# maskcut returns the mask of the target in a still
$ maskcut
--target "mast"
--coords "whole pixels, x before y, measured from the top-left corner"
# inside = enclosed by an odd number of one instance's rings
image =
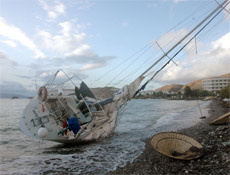
[[[180,40],[170,49],[166,52],[155,62],[145,71],[140,75],[140,77],[143,76],[150,70],[158,63],[166,56],[174,49],[184,40],[191,34],[199,27],[209,18],[215,13],[218,9],[223,8],[223,5],[228,2],[228,5],[229,3],[228,1],[230,0],[223,0],[225,1],[221,4],[213,11],[205,18],[195,27],[186,35]]]

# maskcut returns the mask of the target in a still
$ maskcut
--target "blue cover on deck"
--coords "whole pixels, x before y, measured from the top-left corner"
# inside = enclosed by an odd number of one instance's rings
[[[77,135],[77,133],[80,129],[80,125],[77,118],[73,117],[69,119],[68,122],[68,129],[73,131],[75,135],[76,133]]]

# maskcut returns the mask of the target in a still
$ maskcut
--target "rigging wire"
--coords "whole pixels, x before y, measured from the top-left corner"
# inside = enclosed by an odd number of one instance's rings
[[[156,40],[156,43],[163,53],[165,54],[165,52],[162,48],[158,43]],[[173,62],[175,61],[173,59],[172,62],[177,66],[178,66],[177,63]],[[167,56],[170,60],[170,58],[166,53],[166,58]]]
[[[206,37],[207,38],[209,32],[215,28],[213,27],[215,27],[225,20],[224,18],[223,18],[219,20],[215,23],[214,24],[211,28],[207,30],[208,31],[203,34],[204,35],[199,35],[196,37],[195,38],[199,39],[198,42],[199,40],[200,42],[201,38],[205,38]],[[187,54],[191,52],[195,47],[194,45],[193,47],[192,47],[188,50],[182,55],[180,56],[178,60],[179,60]],[[175,54],[177,52],[176,50]]]
[[[183,30],[181,31],[177,34],[178,36],[173,37],[175,38],[173,38],[168,42],[167,43],[165,46],[162,47],[165,47],[167,46],[174,41],[175,44],[176,40],[177,42],[179,37],[177,37],[180,36],[184,31]],[[206,16],[207,13],[213,10],[212,9],[211,7],[210,9],[203,13],[197,17],[195,18],[200,19],[205,16]],[[191,25],[195,22],[193,21],[191,22],[189,22],[188,25],[187,25],[183,28],[189,28],[189,27],[194,25]]]
[[[192,21],[190,23],[188,20],[188,24],[182,27],[187,28],[188,28],[192,27],[194,22],[195,18],[197,19],[201,19],[202,17],[206,16],[207,13],[213,10],[212,9],[211,7],[210,9],[200,15],[196,17],[193,15],[196,13],[189,15],[187,19],[190,17],[192,17]],[[170,42],[171,44],[174,40],[174,43],[179,40],[179,36],[181,36],[183,34],[184,30],[182,30],[178,32],[175,37],[174,37],[165,44],[167,45],[162,45],[162,47],[166,47],[170,45]],[[211,5],[209,2],[208,5]],[[205,3],[206,9],[207,7]],[[158,41],[160,39],[159,37]],[[168,33],[171,31],[167,32]]]
[[[146,70],[139,76],[141,76],[145,75],[148,72],[157,64],[169,53],[172,51],[186,39],[201,26],[203,25],[203,23],[216,13],[220,8],[221,7],[218,7],[213,11],[205,18],[196,26],[187,34],[172,47],[163,55],[155,62]],[[229,4],[228,0],[225,0],[222,4],[224,5]],[[183,48],[182,46],[181,51]]]
[[[142,48],[130,56],[124,61],[120,63],[114,67],[112,68],[107,72],[94,81],[91,85],[92,85],[96,82],[103,78],[103,77],[107,75],[113,71],[126,62],[136,55],[140,52],[142,52],[142,50],[146,50],[147,47],[147,50],[152,47],[151,44],[152,43],[149,43],[147,44]]]
[[[133,70],[133,71],[128,74],[122,79],[117,83],[114,85],[119,85],[120,84],[124,81],[128,79],[128,78],[131,79],[130,77],[132,77],[130,76],[136,74],[143,69],[143,65],[145,65],[147,61],[151,58],[153,58],[153,56],[151,55],[149,56],[139,65],[138,66],[138,67]],[[158,50],[156,53],[159,52]]]
[[[152,77],[154,77],[164,68],[165,68],[167,64],[166,64],[162,67],[161,66],[161,70],[160,68],[154,75],[156,75]],[[126,110],[127,112],[128,108],[132,107],[130,106],[128,107],[127,107],[122,111],[121,111],[120,115],[122,115]],[[204,34],[207,36],[207,33],[216,26],[215,24],[214,27],[213,25],[211,29],[209,29],[209,31]],[[189,51],[193,50],[194,47],[193,45],[193,48],[190,48],[188,52],[191,52]],[[218,23],[216,24],[218,24],[223,21],[223,18],[220,22],[219,20]],[[118,122],[120,120],[118,117]],[[170,59],[168,62],[169,64]],[[186,54],[185,52],[184,55]],[[135,103],[132,105],[133,106]],[[200,38],[199,36],[198,38]]]
[[[168,46],[171,42],[176,41],[178,41],[177,37],[178,38],[176,35],[175,37],[168,42],[167,43],[164,47]],[[197,13],[197,11],[207,5],[207,4],[210,5],[210,3],[205,3],[203,7],[202,5],[201,8],[200,8],[193,13],[191,14]],[[199,20],[200,18],[200,17],[204,16],[207,12],[205,12],[205,13],[198,17]],[[176,26],[174,26],[174,27],[169,30],[169,31],[175,29]],[[178,33],[178,35],[183,34],[181,33],[185,31],[183,31],[182,31]],[[187,19],[192,16],[190,15],[185,18],[186,19]],[[179,24],[185,21],[186,20],[182,20]],[[192,26],[192,23],[189,23],[190,26]],[[211,9],[209,9],[208,12],[211,11]],[[146,64],[146,65],[150,64],[150,62]]]
[[[177,27],[178,27],[193,15],[197,13],[197,12],[205,7],[207,7],[207,5],[211,5],[210,4],[208,0],[207,2],[203,4],[200,8],[197,9],[187,16],[181,21],[177,24],[168,30],[167,33],[171,31]]]
[[[215,0],[216,3],[223,8],[226,12],[230,14],[230,11],[227,10],[225,6],[224,8],[217,0]]]
[[[197,39],[199,39],[198,41],[202,40],[200,39],[204,40],[205,40],[206,37],[207,39],[209,32],[210,34],[210,30],[211,31],[218,25],[224,21],[224,19],[220,19],[222,20],[217,21],[214,25],[201,36],[198,36]],[[180,56],[179,60],[187,54],[191,52],[193,51],[191,50],[193,50],[195,46],[191,47],[187,52],[188,53],[184,53],[184,54]],[[184,59],[181,63],[184,61],[185,61]]]
[[[218,25],[219,24],[225,20],[223,19],[220,20],[215,23],[216,24],[212,26],[208,31],[203,34],[203,36],[199,36],[197,37],[199,40],[200,42],[201,38],[207,38],[209,32],[214,29],[214,27]],[[193,46],[188,50],[187,51],[187,52],[180,56],[179,60],[183,58],[181,57],[183,57],[187,54],[188,54],[194,50],[195,46]],[[169,65],[169,67],[165,70],[172,68],[173,64]],[[185,61],[185,59],[183,59],[180,63],[179,61],[179,65]]]
[[[174,54],[179,51],[178,50],[174,52]],[[146,61],[144,61],[144,65],[146,63],[147,60]],[[125,77],[127,79],[129,75]],[[197,37],[195,36],[195,41]],[[125,79],[122,80],[121,81],[124,81]],[[130,73],[131,75],[133,72]],[[141,66],[141,67],[143,67]],[[207,33],[206,33],[207,34]],[[197,51],[196,51],[197,52]],[[186,54],[186,53],[185,54]],[[134,71],[135,72],[135,71]]]
[[[204,3],[201,7],[197,9],[192,13],[186,17],[176,25],[171,28],[168,32],[174,29],[184,22],[185,21],[190,17],[195,14],[201,9],[206,6],[210,4],[211,3]],[[121,65],[123,64],[133,57],[136,53],[134,54],[127,59],[123,62],[122,62],[110,70],[100,77],[94,81],[91,85],[98,81],[113,71]],[[148,46],[148,43],[147,46],[146,45],[143,49]],[[117,76],[121,74],[119,72]],[[141,51],[142,49],[141,50],[137,52],[137,53]],[[107,83],[107,85],[105,87],[109,85]],[[110,84],[112,81],[109,83]]]
[[[224,20],[220,20],[222,21],[218,21],[215,25],[211,27],[212,28],[207,31],[209,32],[204,33],[206,34],[200,37],[198,35],[198,38],[201,38],[206,35],[207,37],[207,33],[208,33],[217,25]],[[197,32],[197,34],[193,37],[196,37],[204,28],[202,30]],[[128,108],[127,106],[127,108],[123,110],[121,114],[123,114]],[[163,69],[167,64],[166,64],[161,68]],[[190,52],[193,48],[190,48],[189,51]],[[117,121],[119,121],[121,117],[117,119],[119,120]],[[170,61],[171,60],[167,61],[170,62]],[[213,17],[213,19],[214,19],[214,18]],[[210,20],[210,22],[211,22],[211,21]],[[191,38],[191,40],[192,40],[192,39]],[[194,46],[193,45],[193,47],[194,47]],[[186,54],[186,53],[185,52],[185,54]],[[159,69],[159,71],[160,71],[160,70]],[[159,73],[159,72],[158,71],[158,73]]]
[[[63,82],[56,85],[56,87],[61,86],[59,85],[63,84],[68,81],[72,79],[74,77],[72,77],[67,80]],[[64,71],[60,69],[60,70],[57,71],[55,75],[54,77],[55,78],[56,75],[57,77],[57,73],[59,73],[59,71],[63,71],[64,73]],[[209,31],[204,34],[207,35],[207,34],[211,29],[215,27],[214,25],[210,30],[209,28]],[[217,25],[218,23],[223,21],[223,18],[220,22],[219,20],[218,22]],[[55,87],[54,87],[50,90],[55,89]],[[79,79],[81,79],[77,76],[75,76]],[[49,81],[51,81],[52,78],[51,77]],[[183,55],[182,55],[183,57],[186,53]],[[193,49],[192,47],[190,50]],[[146,59],[144,62],[145,64]],[[147,60],[149,58],[148,56]],[[123,78],[122,82],[124,80]],[[67,86],[66,84],[65,88]],[[128,77],[127,75],[126,78]],[[200,38],[199,36],[198,38]],[[51,82],[50,84],[52,84]],[[196,38],[196,37],[195,36],[195,38]],[[189,50],[189,52],[190,52],[190,51]],[[132,71],[132,73],[133,73],[133,72]],[[65,74],[66,74],[66,73],[65,72]],[[55,79],[53,79],[53,80],[54,80]],[[53,82],[53,81],[52,80],[52,82]]]
[[[202,40],[200,39],[205,40],[206,37],[207,39],[209,32],[210,34],[210,30],[211,31],[218,25],[224,21],[226,20],[223,18],[219,20],[214,24],[214,25],[207,30],[204,34],[197,37],[198,41]],[[189,50],[190,53],[190,50],[195,49],[194,48],[194,46],[190,49]],[[187,53],[185,53],[180,57],[182,57]]]
[[[167,62],[157,71],[156,72],[147,82],[143,84],[141,88],[137,90],[133,97],[134,97],[142,90],[144,90],[147,84],[162,70],[170,63],[172,59],[178,55],[190,42],[202,31],[203,31],[206,26],[215,19],[218,14],[219,16],[219,14],[223,9],[223,8],[221,9],[206,23],[193,37],[182,47],[175,53],[173,57],[171,57],[171,59]],[[229,2],[225,4],[224,7],[226,7],[230,2]]]
[[[81,81],[82,81],[81,78],[76,75],[71,76],[73,77],[69,77],[69,75],[62,69],[60,69],[54,74],[56,75],[52,76],[46,85],[49,90],[53,90],[59,87],[60,86],[67,87],[70,83],[73,83],[71,84],[75,86],[77,85],[73,82],[73,78],[75,78],[75,77],[79,79]],[[54,84],[54,80],[55,80],[59,72],[63,72],[64,74],[67,78],[66,80],[56,84]],[[65,84],[67,81],[69,84]],[[53,86],[51,89],[51,85]],[[51,82],[49,81],[52,80]]]
[[[225,20],[223,17],[222,19],[217,21],[214,25],[201,36],[201,35],[197,37],[199,40],[200,41],[203,37],[203,41],[206,37],[207,38],[209,32],[213,30],[214,28],[215,27],[221,23]],[[192,52],[195,47],[196,46],[192,46],[187,52],[188,53],[184,53],[184,54],[180,56],[179,60],[187,54],[191,52]],[[181,66],[181,63],[185,61],[185,59],[181,61],[180,64]],[[174,65],[169,65],[171,66],[166,69],[168,69]]]
[[[169,40],[171,41],[167,43],[166,46],[170,44],[170,42],[175,41],[177,37],[175,37],[171,40]],[[187,19],[192,15],[190,15],[185,19]],[[179,32],[182,33],[184,31]],[[207,13],[206,11],[205,15]],[[204,16],[204,14],[201,15]],[[192,24],[190,23],[189,23],[190,25]],[[211,11],[210,9],[209,11]],[[206,6],[206,3],[205,4]],[[202,5],[202,7],[203,7],[203,6]],[[174,26],[174,28],[175,28],[175,27]],[[172,29],[171,28],[171,30],[172,30]]]
[[[113,79],[111,79],[113,80],[106,85],[107,87],[109,83],[110,84],[116,77]],[[131,64],[132,65],[136,60]],[[125,60],[126,63],[127,60],[129,59]],[[130,65],[127,67],[126,67],[127,69]],[[127,78],[129,76],[124,77]],[[146,48],[148,46],[147,44]],[[72,79],[71,77],[70,81]],[[65,73],[63,70],[62,71]],[[143,53],[145,53],[144,51]],[[152,46],[151,45],[151,47],[152,47]],[[147,50],[148,50],[148,49],[147,48]],[[139,52],[140,52],[140,51],[139,50]],[[137,51],[137,53],[138,53],[138,52]],[[135,55],[135,54],[134,53],[134,55]],[[141,55],[140,54],[140,56],[141,56]],[[132,57],[131,56],[131,58],[132,58]],[[138,59],[139,59],[139,58],[138,57]],[[118,66],[117,65],[117,67],[118,67]],[[123,71],[122,70],[122,72],[123,72]],[[100,78],[99,77],[99,79],[100,79]],[[98,80],[98,79],[97,78],[97,80]],[[124,79],[123,78],[123,80],[124,80]]]
[[[150,49],[152,46],[153,48],[153,44],[155,43],[151,43],[151,45],[141,53],[140,53],[134,61],[123,69],[109,81],[104,87],[108,87],[119,75],[120,77],[120,73],[121,74],[126,70],[138,60],[139,60],[144,53],[146,53],[146,51]],[[99,90],[99,94],[101,95],[103,90],[102,88],[100,92]]]
[[[195,36],[195,43],[196,55],[198,53],[197,48],[197,41]]]

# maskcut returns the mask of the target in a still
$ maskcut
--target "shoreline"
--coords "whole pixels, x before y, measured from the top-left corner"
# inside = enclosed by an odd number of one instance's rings
[[[131,162],[129,162],[123,167],[117,167],[115,171],[112,171],[106,174],[114,175],[129,174],[141,174],[139,175],[148,174],[230,174],[230,125],[224,125],[210,126],[209,123],[221,115],[225,113],[230,111],[230,108],[226,108],[221,105],[219,100],[212,100],[210,104],[209,115],[206,119],[200,119],[200,122],[191,127],[175,131],[179,133],[185,134],[193,138],[202,144],[204,148],[204,155],[200,158],[188,161],[189,160],[179,160],[170,158],[162,155],[153,149],[150,143],[151,138],[145,139],[145,148],[142,154]]]

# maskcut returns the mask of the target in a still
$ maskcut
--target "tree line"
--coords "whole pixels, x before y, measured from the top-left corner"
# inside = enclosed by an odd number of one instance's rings
[[[154,92],[150,94],[142,95],[140,95],[136,98],[158,98],[177,99],[186,99],[191,98],[189,99],[198,98],[203,98],[208,96],[212,96],[216,95],[212,92],[205,90],[201,90],[197,89],[193,90],[188,86],[186,86],[183,93],[181,92],[173,92],[165,93],[161,91],[157,92]]]
[[[197,89],[192,90],[189,86],[186,86],[184,90],[184,92],[183,96],[186,98],[190,98],[201,97],[214,96],[215,94],[213,92],[205,90],[201,90]]]
[[[230,98],[230,84],[225,88],[223,88],[220,92],[220,96],[223,98]]]

